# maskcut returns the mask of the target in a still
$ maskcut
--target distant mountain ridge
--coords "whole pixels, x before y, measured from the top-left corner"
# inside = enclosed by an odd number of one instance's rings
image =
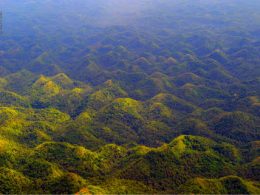
[[[188,194],[260,194],[259,174],[260,164],[260,59],[259,11],[260,3],[256,0],[200,0],[196,1],[186,0],[130,0],[77,0],[38,1],[28,0],[1,0],[0,5],[3,10],[3,32],[0,36],[0,193],[7,194]]]

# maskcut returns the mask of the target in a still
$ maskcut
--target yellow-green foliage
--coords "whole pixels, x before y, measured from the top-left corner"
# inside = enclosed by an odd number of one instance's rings
[[[72,89],[72,92],[76,94],[80,94],[84,93],[84,89],[76,87],[77,88]]]
[[[77,192],[81,189],[87,185],[86,180],[77,174],[69,172],[65,174],[57,180],[52,182],[49,182],[48,189],[49,187],[49,192],[53,194],[72,194]]]
[[[250,111],[250,105],[258,105],[258,96],[250,96],[250,102],[248,112],[223,112],[224,108],[217,107],[224,101],[219,102],[217,98],[211,98],[212,101],[197,106],[179,97],[185,97],[187,91],[196,89],[197,97],[201,97],[209,92],[196,84],[202,80],[191,73],[170,81],[167,75],[160,73],[155,73],[149,76],[139,75],[146,78],[141,82],[145,88],[133,89],[130,96],[122,89],[118,83],[109,80],[102,84],[93,88],[86,84],[74,81],[64,74],[48,77],[31,78],[24,82],[23,94],[12,84],[11,79],[18,81],[28,72],[18,75],[13,75],[7,78],[5,88],[12,89],[18,93],[4,90],[0,92],[0,157],[0,168],[10,179],[0,174],[0,180],[5,188],[3,192],[22,193],[72,193],[84,191],[91,193],[179,193],[183,192],[192,193],[249,193],[258,192],[259,186],[254,181],[250,182],[241,178],[258,179],[256,172],[259,168],[258,145],[257,141],[252,142],[241,149],[237,145],[229,143],[229,138],[218,134],[225,131],[225,135],[230,134],[231,139],[237,133],[251,132],[246,134],[248,140],[254,140],[257,134],[256,130],[257,118],[253,115],[257,110]],[[182,78],[190,80],[180,90],[180,94],[176,95],[161,92],[168,89],[175,89],[174,82],[180,82]],[[138,89],[143,96],[158,94],[150,99],[141,98],[137,101],[135,96]],[[235,176],[221,177],[240,173],[241,179]],[[151,94],[146,86],[155,87]],[[10,188],[16,181],[19,187]],[[206,111],[202,106],[209,107]],[[227,120],[229,125],[227,130]]]
[[[139,102],[130,98],[118,98],[111,105],[114,110],[115,108],[115,111],[126,113],[130,114],[136,117],[137,118],[142,118],[140,114],[140,113],[142,110],[142,104]]]
[[[21,148],[22,146],[15,142],[16,141],[6,139],[6,138],[1,136],[0,139],[0,153],[3,154],[5,152],[10,151],[14,151],[14,152],[18,150],[19,150],[20,146]]]
[[[195,178],[183,185],[178,189],[179,192],[186,193],[196,193],[209,194],[223,194],[227,193],[225,189],[223,187],[221,183],[217,180],[213,180],[201,178]]]
[[[180,155],[185,152],[190,151],[201,151],[206,152],[207,150],[211,150],[211,148],[214,144],[215,143],[211,140],[207,139],[203,137],[195,136],[191,136],[183,135],[174,139],[169,145],[172,151]]]
[[[32,110],[32,111],[28,116],[27,114],[27,119],[33,121],[41,121],[48,122],[54,125],[55,124],[63,123],[69,120],[70,118],[71,117],[67,114],[63,113],[60,111],[56,109],[52,108],[48,108],[46,109],[42,109],[36,110],[38,109]]]
[[[91,108],[98,109],[106,105],[111,102],[116,98],[119,97],[123,97],[127,96],[127,94],[121,87],[114,83],[113,82],[112,80],[109,80],[105,82],[101,88],[97,90],[89,96],[88,101],[88,106]]]
[[[40,76],[38,80],[33,84],[32,88],[31,97],[37,98],[38,97],[45,98],[57,95],[60,92],[61,88],[51,80],[51,79],[44,76]]]
[[[163,74],[159,72],[154,73],[151,77],[151,79],[154,83],[156,87],[157,88],[161,90],[162,91],[172,88],[172,86],[171,82],[169,82],[167,75]]]
[[[92,120],[92,115],[91,117],[90,113],[86,112],[82,112],[76,119],[76,123],[79,124],[84,125],[90,123]]]
[[[260,106],[260,98],[257,96],[250,96],[249,98],[252,103],[252,105],[256,106]]]
[[[192,112],[195,108],[196,107],[182,99],[179,98],[173,95],[164,93],[160,93],[151,99],[151,101],[155,102],[159,102],[165,105],[169,108],[173,110],[174,111],[182,113],[188,113]]]
[[[174,117],[171,110],[166,106],[163,104],[159,102],[156,102],[154,103],[150,106],[149,107],[148,113],[153,117],[158,118],[162,117],[169,118],[174,118]]]
[[[23,119],[25,118],[24,114],[18,111],[17,109],[8,107],[1,107],[0,110],[0,126],[1,134],[6,136],[8,137],[17,136],[21,134],[22,133],[22,129],[26,126],[27,122]]]
[[[94,176],[99,170],[99,165],[97,162],[98,157],[95,153],[88,150],[83,147],[74,146],[70,144],[66,143],[46,142],[36,147],[35,150],[34,156],[38,158],[42,158],[50,162],[56,163],[65,168],[71,171],[77,171],[82,173],[83,174]]]
[[[113,166],[124,157],[127,155],[127,149],[123,147],[118,146],[114,144],[110,144],[101,148],[99,152],[98,153],[98,157],[101,162],[102,162],[102,170],[103,172],[110,171]]]
[[[6,86],[7,82],[8,81],[4,78],[0,78],[0,88],[1,90]]]
[[[178,189],[178,191],[182,193],[209,194],[258,194],[260,193],[260,189],[257,187],[256,183],[244,180],[242,178],[235,176],[229,176],[218,179],[214,179],[196,178],[189,181]]]
[[[185,135],[181,136],[175,139],[170,143],[170,147],[172,147],[172,150],[176,152],[181,154],[182,153],[185,151],[186,145],[184,142],[185,136],[183,136]]]
[[[132,152],[133,150],[134,154],[139,155],[144,155],[153,150],[155,149],[146,146],[140,145],[137,146],[133,148],[132,147]]]
[[[58,74],[52,77],[51,80],[59,86],[63,88],[69,88],[73,87],[74,82],[65,74],[63,73],[59,73],[61,74]]]
[[[167,188],[167,192],[172,193],[182,192],[193,193],[218,193],[241,192],[258,192],[258,187],[252,182],[245,181],[235,177],[229,177],[218,179],[208,179],[198,178],[192,179],[193,176],[203,175],[208,176],[209,171],[215,174],[226,166],[220,159],[221,157],[237,159],[237,152],[231,145],[219,144],[209,139],[197,136],[193,136],[181,135],[173,140],[170,144],[165,144],[159,147],[155,148],[140,145],[129,148],[112,144],[105,145],[96,151],[91,151],[83,147],[61,142],[46,142],[35,147],[32,152],[28,153],[25,161],[19,174],[23,174],[32,180],[38,179],[38,184],[44,185],[46,189],[38,189],[38,192],[61,193],[74,193],[86,188],[89,192],[96,193],[148,193],[165,192],[162,187]],[[7,150],[12,151],[11,142],[1,142],[1,150],[3,155]],[[95,179],[103,175],[108,175],[101,181]],[[87,178],[92,178],[91,182],[87,182]],[[240,191],[234,191],[238,185]],[[13,149],[22,147],[14,145]],[[173,178],[169,175],[177,175]],[[180,164],[186,167],[179,167]],[[163,182],[163,187],[160,183]]]
[[[28,160],[24,166],[23,164],[23,173],[28,176],[35,179],[48,180],[54,180],[63,176],[63,171],[56,165],[42,159],[31,159],[33,160]]]
[[[152,188],[145,185],[141,182],[129,180],[117,179],[110,179],[108,180],[99,187],[103,188],[101,189],[101,193],[104,189],[106,194],[146,194],[155,193],[156,191],[152,189]],[[95,191],[98,195],[100,193],[96,188]],[[93,188],[89,188],[91,193]]]
[[[25,193],[30,191],[30,188],[33,188],[32,183],[29,179],[19,172],[16,171],[12,169],[1,167],[0,170],[0,193],[7,194],[18,194],[22,192]]]
[[[0,123],[3,125],[9,121],[14,119],[17,118],[18,114],[19,115],[18,111],[13,108],[3,107],[1,107],[0,110],[0,116],[1,118]]]
[[[0,194],[72,194],[76,193],[97,194],[240,194],[260,193],[260,67],[260,0],[196,0],[78,0],[41,1],[31,0],[0,0],[8,12],[4,21],[6,28],[13,26],[0,36]]]
[[[28,98],[21,96],[16,93],[8,91],[0,91],[0,105],[3,106],[16,106],[29,107],[29,102]]]

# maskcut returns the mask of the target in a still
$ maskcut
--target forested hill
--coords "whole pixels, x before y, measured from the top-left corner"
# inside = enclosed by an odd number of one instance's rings
[[[70,0],[44,1],[28,0],[1,0],[0,7],[3,13],[3,32],[0,36],[0,193],[9,194],[33,193],[40,194],[103,193],[107,194],[128,193],[136,194],[145,193],[153,194],[160,193],[247,194],[260,194],[260,56],[260,2],[256,0],[197,0],[130,0]]]

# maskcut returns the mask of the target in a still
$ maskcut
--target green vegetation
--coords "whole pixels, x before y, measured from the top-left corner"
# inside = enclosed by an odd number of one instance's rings
[[[218,179],[210,179],[196,178],[188,182],[179,188],[179,192],[189,193],[206,194],[256,194],[260,193],[259,189],[257,186],[257,184],[249,181],[246,181],[236,176],[229,176]]]
[[[185,0],[130,0],[126,1],[112,0],[78,0],[78,4],[71,0],[47,1],[21,1],[9,0],[3,2],[4,22],[3,33],[0,33],[0,194],[190,194],[260,194],[260,57],[260,23],[259,0],[244,1],[208,0],[199,1]]]

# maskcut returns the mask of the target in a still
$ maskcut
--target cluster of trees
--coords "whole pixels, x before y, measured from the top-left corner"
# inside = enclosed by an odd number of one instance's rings
[[[178,0],[174,2],[170,0],[149,2],[137,1],[131,8],[136,11],[124,11],[126,0],[117,5],[114,0],[106,1],[79,1],[82,6],[71,1],[48,1],[39,3],[33,2],[15,2],[11,0],[5,1],[6,15],[4,34],[0,36],[0,193],[142,193],[260,193],[259,179],[260,101],[260,61],[259,4],[257,0],[236,2],[232,1],[216,0],[195,2]],[[112,26],[108,18],[113,13],[124,14],[116,24]],[[120,6],[120,11],[115,13],[116,6]],[[57,10],[60,5],[65,7],[61,10]],[[118,18],[117,14],[111,18]]]

